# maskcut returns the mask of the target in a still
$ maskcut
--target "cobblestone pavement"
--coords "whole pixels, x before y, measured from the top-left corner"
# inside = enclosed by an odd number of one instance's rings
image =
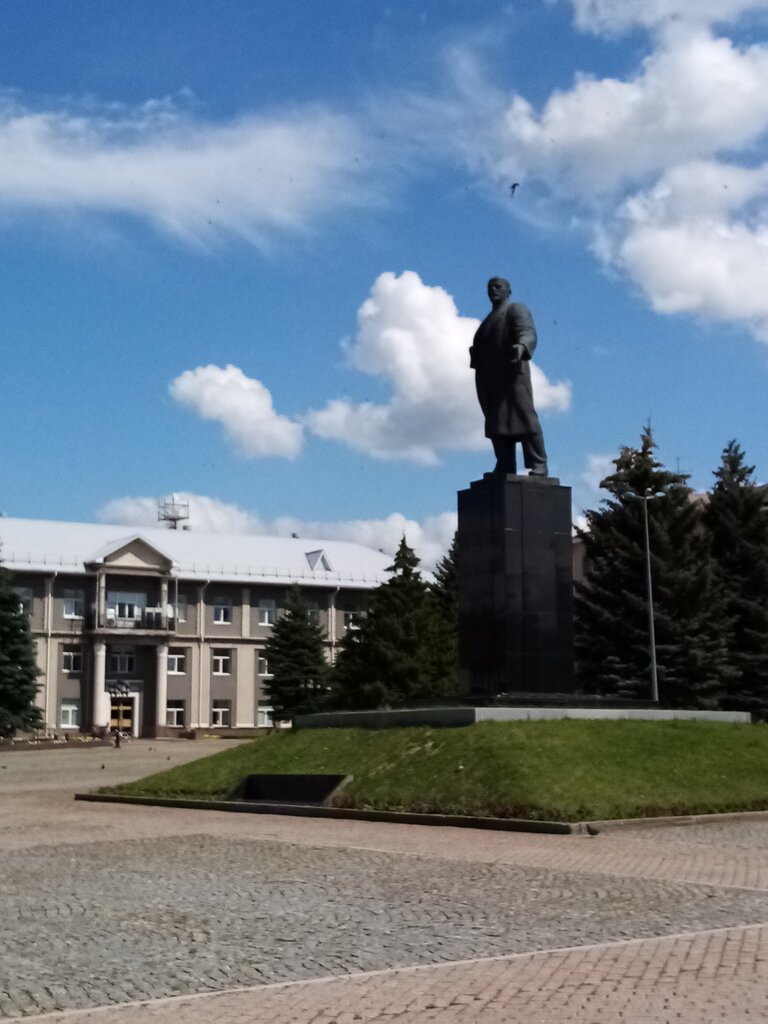
[[[61,782],[73,753],[55,751],[0,759],[39,758],[30,777],[19,763],[15,781],[0,773],[0,1017],[45,1015],[46,1022],[139,1024],[267,1021],[285,1024],[403,1021],[658,1022],[750,1021],[768,1018],[768,820],[605,832],[595,838],[565,837],[75,803]],[[136,764],[154,751],[131,751]]]
[[[50,1024],[204,1024],[388,1024],[426,1024],[433,1021],[442,1024],[616,1024],[735,1024],[764,1021],[768,1015],[768,997],[765,968],[768,957],[768,927],[757,927],[589,947],[366,974],[328,980],[244,989],[200,997],[174,999],[29,1019]]]

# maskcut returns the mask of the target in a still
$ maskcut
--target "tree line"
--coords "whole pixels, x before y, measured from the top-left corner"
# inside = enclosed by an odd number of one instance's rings
[[[661,706],[747,710],[763,718],[768,710],[768,513],[766,488],[757,485],[742,447],[733,439],[724,447],[711,491],[697,496],[688,485],[688,475],[671,471],[659,462],[650,425],[642,433],[639,447],[623,447],[614,463],[616,469],[599,485],[609,493],[597,509],[586,512],[586,528],[578,531],[585,549],[585,578],[576,586],[576,675],[584,691],[634,700],[650,697],[650,635],[646,578],[645,515],[647,511],[659,699]]]
[[[586,512],[586,527],[577,531],[585,550],[585,573],[575,592],[575,650],[577,683],[582,693],[642,702],[651,698],[650,640],[645,523],[647,517],[659,703],[662,707],[743,710],[768,718],[768,488],[758,485],[741,446],[733,439],[724,447],[710,492],[697,495],[688,484],[688,475],[667,469],[656,457],[657,448],[649,425],[643,430],[638,447],[623,446],[614,462],[615,470],[600,483],[607,495],[598,508]],[[429,584],[422,579],[415,554],[403,538],[391,568],[392,578],[375,590],[365,619],[344,638],[335,667],[327,665],[320,629],[309,626],[297,591],[267,648],[273,676],[269,692],[277,715],[338,708],[362,709],[451,700],[457,698],[457,538]],[[299,662],[311,652],[313,685],[308,689]]]

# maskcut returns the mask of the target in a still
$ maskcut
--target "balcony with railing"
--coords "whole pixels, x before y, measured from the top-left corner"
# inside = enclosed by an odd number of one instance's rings
[[[161,606],[145,607],[138,605],[108,605],[105,611],[98,618],[96,629],[114,631],[126,631],[175,632],[176,626],[176,619],[175,610],[172,605],[165,608]]]

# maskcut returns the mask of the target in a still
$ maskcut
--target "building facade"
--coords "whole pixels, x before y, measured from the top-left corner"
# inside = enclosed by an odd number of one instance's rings
[[[40,683],[37,702],[50,731],[95,732],[119,728],[135,737],[171,736],[190,729],[249,729],[270,724],[270,709],[263,690],[270,673],[264,649],[290,586],[299,584],[312,615],[324,631],[328,660],[333,662],[340,641],[364,611],[371,590],[387,579],[388,556],[356,544],[295,538],[218,535],[153,528],[134,530],[126,527],[1,518],[2,563],[14,573],[14,585],[36,641]]]

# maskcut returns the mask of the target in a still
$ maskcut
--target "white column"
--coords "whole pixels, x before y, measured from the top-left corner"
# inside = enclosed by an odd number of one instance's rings
[[[201,653],[200,690],[198,696],[199,717],[197,722],[193,723],[193,727],[206,727],[210,726],[211,692],[211,669],[212,649],[210,644],[207,643],[201,646]]]
[[[255,659],[256,649],[252,646],[238,648],[236,663],[236,684],[234,726],[239,727],[253,728],[255,711],[255,688],[256,668]]]
[[[46,726],[55,729],[57,725],[55,709],[52,713],[51,708],[55,708],[55,681],[51,676],[49,669],[51,659],[50,654],[51,641],[50,637],[35,637],[36,659],[38,669],[40,673],[38,686],[33,704],[41,710]],[[44,640],[45,650],[42,646]]]
[[[160,644],[157,648],[156,655],[156,713],[155,722],[157,727],[164,727],[166,723],[167,691],[167,669],[168,645],[164,644]]]
[[[163,629],[168,629],[168,582],[167,578],[162,578],[160,587],[161,593],[160,601],[161,613],[161,625]]]
[[[250,591],[250,587],[243,587],[241,595],[241,634],[243,638],[249,637],[251,630],[251,616]]]
[[[44,627],[46,635],[44,664],[39,665],[43,671],[40,678],[44,681],[37,695],[36,703],[42,706],[45,720],[47,724],[54,728],[58,727],[57,705],[58,687],[58,657],[54,663],[52,657],[53,585],[54,576],[48,576],[45,581],[44,616]],[[38,641],[38,659],[40,654]],[[55,651],[58,655],[58,644]]]
[[[107,612],[106,605],[106,580],[104,570],[99,570],[97,574],[97,608],[96,625],[103,628],[106,624],[106,616]]]
[[[93,728],[103,728],[109,726],[111,714],[111,699],[105,688],[106,678],[106,642],[97,640],[94,644],[93,712]]]
[[[329,655],[329,661],[332,665],[335,661],[335,654],[338,642],[337,633],[337,616],[336,599],[339,592],[338,586],[329,596],[328,617],[328,638],[330,642]]]

